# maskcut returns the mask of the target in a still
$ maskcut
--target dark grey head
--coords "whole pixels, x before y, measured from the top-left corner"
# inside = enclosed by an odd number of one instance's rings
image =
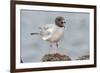
[[[64,18],[62,16],[58,16],[57,18],[56,16],[55,23],[56,25],[60,27],[64,27],[65,22],[66,23]]]

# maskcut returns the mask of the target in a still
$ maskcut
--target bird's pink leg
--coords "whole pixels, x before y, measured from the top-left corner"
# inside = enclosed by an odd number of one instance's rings
[[[57,51],[58,47],[58,43],[56,43],[55,53],[58,53],[58,49]]]
[[[53,43],[50,43],[50,50],[51,48],[50,53],[52,53],[53,45]]]
[[[56,46],[53,46],[54,43],[50,43],[50,46],[52,50],[50,50],[50,53],[58,53],[58,49],[57,51],[58,47],[58,43],[55,43]]]

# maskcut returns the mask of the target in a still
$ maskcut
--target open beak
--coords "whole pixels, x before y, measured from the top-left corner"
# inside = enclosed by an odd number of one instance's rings
[[[66,23],[64,20],[64,25]]]
[[[66,24],[65,20],[64,23],[65,24]],[[64,26],[63,24],[64,28],[66,27]]]

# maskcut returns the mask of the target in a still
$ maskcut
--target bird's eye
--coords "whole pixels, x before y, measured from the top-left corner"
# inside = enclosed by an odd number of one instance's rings
[[[63,24],[63,22],[60,23]]]

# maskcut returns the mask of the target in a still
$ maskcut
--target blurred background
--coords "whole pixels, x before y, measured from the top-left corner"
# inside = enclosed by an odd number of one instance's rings
[[[59,43],[59,50],[58,48],[59,52],[60,52],[67,55],[73,60],[74,60],[83,55],[88,54],[89,54],[89,48],[90,50],[89,45],[89,15],[90,17],[89,13],[67,12],[62,12],[58,11],[60,12],[48,11],[42,11],[26,10],[22,10],[20,11],[21,19],[20,23],[21,28],[20,26],[21,31],[19,32],[21,32],[20,37],[21,47],[20,45],[21,51],[21,58],[23,62],[40,62],[41,59],[44,55],[49,53],[51,48],[50,47],[48,42],[44,41],[43,41],[41,37],[36,35],[32,36],[31,37],[30,33],[35,32],[39,32],[40,29],[38,28],[44,26],[46,24],[54,24],[54,21],[57,16],[63,16],[65,18],[66,22],[65,26],[64,37]]]

